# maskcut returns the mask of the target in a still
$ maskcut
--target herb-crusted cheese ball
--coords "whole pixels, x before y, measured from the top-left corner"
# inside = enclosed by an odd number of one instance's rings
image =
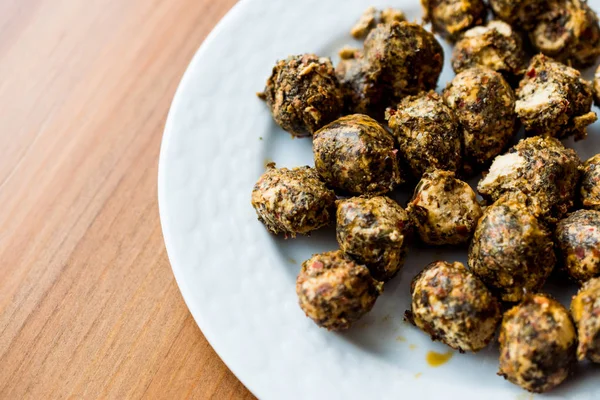
[[[587,136],[586,127],[597,120],[596,113],[591,111],[593,96],[591,84],[582,78],[580,72],[541,54],[533,58],[517,91],[517,99],[515,110],[528,133],[535,135],[550,136],[563,139],[573,135],[577,141],[583,139]]]
[[[487,10],[486,6],[482,0],[421,0],[425,14],[424,19],[432,23],[433,31],[453,41],[457,39],[463,32],[474,26],[483,24],[486,18]]]
[[[411,286],[411,293],[412,297],[411,310],[406,312],[406,319],[431,336],[432,340],[438,340],[453,348],[463,352],[467,351],[476,352],[486,347],[493,337],[501,317],[499,304],[497,300],[479,279],[469,271],[463,264],[456,262],[451,264],[443,261],[439,261],[431,264],[413,279]]]
[[[393,137],[376,121],[365,115],[358,114],[343,117],[322,128],[314,134],[313,147],[316,169],[323,178],[331,187],[353,194],[383,194],[389,192],[398,184],[402,182]]]
[[[422,91],[435,89],[440,74],[443,66],[444,56],[442,47],[432,34],[425,30],[420,24],[405,22],[394,22],[390,24],[380,24],[369,34],[364,44],[364,56],[369,65],[370,71],[376,78],[376,84],[384,88],[386,95],[386,106],[392,105],[408,95],[415,95]]]
[[[562,383],[568,376],[575,362],[575,354],[577,343],[576,333],[568,311],[558,302],[547,296],[539,294],[527,296],[522,303],[505,313],[502,323],[499,340],[500,346],[500,369],[499,374],[511,382],[531,392],[540,393],[547,392]]]
[[[516,133],[518,127],[516,115],[514,111],[515,101],[515,95],[511,88],[501,74],[487,68],[475,67],[459,73],[448,85],[443,92],[443,96],[446,103],[454,112],[463,131],[463,136],[465,163],[476,165],[485,164],[497,155],[501,153]]]
[[[526,292],[535,292],[541,288],[552,271],[556,263],[551,234],[539,220],[530,211],[524,203],[524,195],[518,194],[504,197],[486,209],[477,227],[469,249],[468,262],[470,268],[486,285],[498,293],[503,301],[512,302],[520,301]]]
[[[548,2],[548,9],[537,18],[537,24],[530,34],[531,43],[539,51],[564,63],[581,68],[593,65],[600,54],[600,28],[596,14],[584,0],[554,0]]]
[[[402,100],[396,110],[388,109],[387,118],[390,127],[399,144],[401,158],[406,162],[414,178],[420,179],[423,173],[435,169],[442,169],[452,171],[458,171],[461,166],[461,132],[453,112],[445,105],[441,96],[433,91],[429,91],[416,96],[410,96]]]
[[[327,188],[316,171],[309,167],[295,168],[291,170],[285,168],[279,169],[275,168],[275,164],[269,164],[266,171],[259,179],[255,185],[252,194],[252,203],[260,221],[264,223],[268,230],[274,234],[281,234],[294,237],[298,234],[307,234],[330,223],[335,207],[336,195]]]
[[[482,212],[475,193],[468,184],[455,178],[454,173],[446,171],[437,170],[425,174],[417,186],[414,196],[408,205],[407,210],[422,241],[432,245],[445,245],[466,243],[472,236]]]
[[[339,250],[315,255],[303,263],[301,271],[297,279],[296,288],[300,306],[305,313],[309,317],[319,326],[334,331],[345,330],[371,310],[383,289],[383,284],[373,279],[366,267],[357,263]]]
[[[343,106],[343,95],[332,64],[329,59],[310,54],[306,54],[290,57],[277,63],[273,69],[272,75],[267,82],[264,92],[260,96],[264,97],[276,123],[294,136],[300,137],[312,135],[318,129],[337,118],[341,113]]]
[[[580,197],[580,201],[584,208],[600,211],[600,154],[597,154],[585,162],[583,166],[581,183],[579,195]]]
[[[526,68],[526,58],[521,37],[505,22],[498,20],[492,20],[485,26],[479,26],[469,29],[456,44],[453,51],[452,62],[453,69],[457,73],[476,66],[485,67],[501,73],[508,79],[512,80],[517,76],[522,75]]]
[[[381,196],[373,197],[357,197],[339,201],[337,207],[337,225],[336,230],[337,240],[341,249],[360,263],[366,265],[375,279],[385,282],[394,277],[402,267],[408,250],[407,243],[411,234],[411,225],[406,211],[398,204],[390,198]]]
[[[600,211],[588,210],[580,210],[573,213],[558,223],[555,235],[557,245],[563,264],[570,276],[580,282],[584,282],[595,277],[600,276]]]
[[[536,25],[537,19],[547,8],[548,0],[489,0],[489,4],[497,18],[502,20],[514,26],[520,27],[526,30],[530,30]]]
[[[600,278],[596,278],[586,282],[573,299],[571,305],[571,310],[578,332],[578,343],[577,356],[579,360],[587,359],[595,363],[600,363]]]
[[[487,200],[495,201],[506,193],[524,193],[527,198],[526,202],[534,214],[553,224],[563,218],[573,205],[577,185],[580,175],[580,161],[574,150],[565,148],[559,141],[553,138],[532,137],[521,141],[506,154],[496,158],[490,168],[489,173],[478,183],[478,191]]]

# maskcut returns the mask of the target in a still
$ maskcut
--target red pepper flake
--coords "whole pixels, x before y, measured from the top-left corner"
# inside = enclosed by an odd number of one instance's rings
[[[536,71],[533,67],[531,70],[527,72],[527,76],[531,78],[534,78],[536,75]]]
[[[314,261],[312,265],[312,269],[318,270],[322,270],[324,266],[324,264],[323,263],[319,261]]]
[[[574,253],[575,251],[575,255],[581,260],[585,258],[585,251],[583,247],[576,247]]]

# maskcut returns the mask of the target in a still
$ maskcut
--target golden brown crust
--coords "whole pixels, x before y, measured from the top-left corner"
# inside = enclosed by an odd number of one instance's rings
[[[340,201],[337,205],[337,215],[336,236],[341,249],[360,263],[366,265],[375,279],[385,282],[394,277],[402,267],[408,250],[408,241],[412,232],[411,225],[406,211],[398,204],[390,198],[381,196],[373,197],[356,197]]]
[[[431,264],[413,279],[411,287],[412,302],[411,311],[407,311],[405,318],[431,336],[432,340],[438,340],[461,352],[468,351],[476,352],[486,347],[493,337],[501,317],[499,304],[497,300],[477,277],[467,270],[463,264],[456,262],[451,264],[439,261]]]
[[[500,348],[500,369],[498,374],[513,383],[531,392],[540,393],[547,392],[560,384],[567,378],[575,363],[575,351],[577,344],[576,332],[568,312],[560,303],[545,295],[528,295],[522,302],[504,314],[499,338]]]
[[[313,147],[316,169],[323,178],[331,187],[353,194],[384,194],[390,191],[402,181],[397,158],[397,151],[394,147],[393,137],[375,120],[365,115],[356,114],[340,118],[319,130],[314,136]]]
[[[315,255],[303,263],[301,271],[297,278],[296,289],[300,306],[307,316],[313,320],[316,324],[329,330],[337,331],[347,329],[355,322],[371,310],[383,289],[383,284],[373,279],[366,267],[357,263],[339,250]]]

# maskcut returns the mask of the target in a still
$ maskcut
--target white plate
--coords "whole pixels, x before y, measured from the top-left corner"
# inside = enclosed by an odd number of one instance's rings
[[[423,399],[527,399],[530,395],[497,376],[497,349],[495,345],[476,355],[455,354],[448,363],[434,369],[425,362],[428,351],[447,352],[445,345],[431,342],[424,334],[403,322],[403,314],[409,305],[409,281],[423,267],[436,259],[466,261],[464,249],[411,249],[404,272],[388,285],[372,312],[347,333],[337,334],[320,329],[304,316],[297,304],[294,282],[302,261],[314,253],[337,248],[333,229],[316,232],[312,237],[286,241],[269,235],[257,219],[250,203],[250,193],[266,162],[273,160],[280,166],[313,165],[310,139],[293,139],[274,124],[264,103],[254,93],[261,91],[275,61],[297,53],[312,52],[333,57],[344,44],[352,43],[348,31],[367,5],[394,6],[403,9],[411,20],[422,17],[418,0],[243,0],[225,17],[202,46],[189,67],[178,90],[167,123],[160,156],[159,189],[160,214],[169,257],[182,294],[197,323],[218,354],[245,385],[259,398],[338,399],[414,398]],[[550,394],[546,398],[600,399],[599,368],[582,367],[577,376]],[[600,151],[600,123],[590,128],[590,139],[575,146],[584,159]],[[447,61],[438,89],[454,76],[449,66],[450,48],[442,39]],[[403,204],[412,188],[403,187],[398,197]],[[599,10],[600,0],[589,2]],[[573,289],[562,298],[568,300]]]

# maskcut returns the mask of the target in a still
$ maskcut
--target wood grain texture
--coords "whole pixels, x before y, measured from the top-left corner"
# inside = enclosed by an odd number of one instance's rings
[[[178,82],[199,44],[236,0],[0,0],[0,399],[96,398],[253,398],[213,352],[188,312],[174,280],[163,243],[157,207],[157,161],[165,119]]]

